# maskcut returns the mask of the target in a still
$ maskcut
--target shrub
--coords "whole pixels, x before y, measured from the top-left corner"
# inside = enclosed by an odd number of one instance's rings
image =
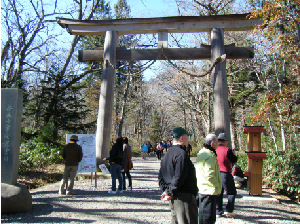
[[[20,151],[19,162],[20,160],[19,172],[21,173],[26,170],[33,167],[36,168],[40,168],[46,165],[54,163],[55,164],[63,163],[63,158],[62,160],[61,152],[62,148],[55,145],[51,143],[46,143],[40,142],[39,143],[38,138],[34,138],[27,141],[21,144]]]
[[[248,162],[247,153],[246,155],[245,151],[236,151],[235,153],[238,158],[237,165],[241,168],[244,173],[247,172],[248,172]]]
[[[278,153],[274,153],[274,150],[269,150],[267,154],[267,159],[264,165],[264,181],[266,182],[267,186],[278,192],[279,192],[288,196],[291,198],[299,201],[300,197],[300,152],[298,151]]]
[[[38,135],[28,140],[23,139],[21,143],[20,149],[19,162],[20,160],[19,171],[21,173],[31,168],[40,168],[46,165],[63,163],[64,162],[62,158],[61,153],[63,146],[57,142],[63,138],[57,135],[57,132],[52,122],[50,122],[44,126],[38,131]]]

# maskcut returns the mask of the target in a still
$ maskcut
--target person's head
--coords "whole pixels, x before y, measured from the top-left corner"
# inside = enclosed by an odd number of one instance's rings
[[[228,144],[229,140],[227,137],[226,133],[221,133],[218,135],[218,140],[220,145],[221,144],[225,146]]]
[[[178,128],[173,129],[173,145],[174,143],[176,144],[188,146],[189,140],[188,138],[190,135],[186,130],[180,127],[176,127]]]
[[[123,137],[123,142],[124,144],[128,144],[128,138],[127,137]]]
[[[123,140],[122,136],[120,136],[116,138],[116,143],[119,144],[123,144]]]
[[[147,143],[148,142],[144,141],[144,145],[147,145]]]
[[[209,149],[209,148],[213,147],[211,148],[217,149],[218,145],[218,140],[216,135],[214,134],[208,134],[205,138],[203,145],[204,147]]]
[[[73,142],[77,142],[78,140],[78,136],[77,135],[73,135],[70,137],[70,141]]]

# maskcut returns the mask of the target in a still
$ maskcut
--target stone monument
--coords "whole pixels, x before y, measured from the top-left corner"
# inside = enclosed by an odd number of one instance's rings
[[[30,211],[32,208],[32,199],[30,194],[26,187],[20,184],[17,184],[17,180],[19,164],[20,137],[21,135],[21,126],[23,95],[22,91],[18,89],[10,88],[1,89],[1,212],[19,212]]]
[[[13,185],[17,183],[17,178],[19,163],[19,155],[20,143],[21,129],[22,107],[22,99],[23,95],[21,90],[15,89],[1,89],[1,183],[4,183]]]

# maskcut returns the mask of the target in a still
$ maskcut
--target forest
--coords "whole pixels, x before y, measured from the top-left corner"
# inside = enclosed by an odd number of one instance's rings
[[[61,151],[65,143],[65,135],[69,133],[88,134],[95,134],[97,121],[102,69],[102,62],[78,62],[78,50],[91,50],[104,45],[104,36],[88,36],[70,35],[57,24],[56,18],[60,17],[82,20],[99,20],[133,18],[131,8],[126,0],[119,0],[115,3],[105,0],[71,0],[65,1],[33,0],[3,0],[1,6],[1,88],[17,88],[23,90],[23,113],[21,129],[20,166],[19,171],[20,175],[33,167],[37,169],[52,164],[62,164]],[[268,153],[263,168],[265,185],[296,200],[300,201],[300,96],[300,0],[248,0],[244,1],[230,0],[163,0],[163,2],[175,2],[177,7],[177,16],[204,16],[249,13],[249,18],[260,18],[263,22],[249,31],[224,32],[225,45],[233,44],[240,47],[254,47],[254,58],[225,60],[228,84],[232,148],[236,149],[239,158],[238,163],[245,172],[247,168],[247,140],[243,130],[245,126],[263,126],[265,130],[262,136],[262,151]],[[178,126],[186,128],[192,134],[190,138],[194,157],[201,148],[206,134],[214,132],[212,97],[211,73],[207,72],[211,66],[209,60],[159,61],[117,61],[115,82],[111,144],[117,136],[127,136],[132,147],[138,153],[143,142],[150,141],[153,146],[159,141],[166,141],[170,139],[172,130]],[[168,33],[169,47],[184,48],[192,48],[210,44],[210,36],[206,33],[174,34]],[[118,47],[142,49],[157,48],[158,39],[157,34],[120,35]],[[145,74],[150,68],[156,76],[146,80]]]

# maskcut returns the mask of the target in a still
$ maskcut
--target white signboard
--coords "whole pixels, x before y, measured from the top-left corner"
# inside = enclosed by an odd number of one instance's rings
[[[70,141],[70,137],[73,135],[77,135],[79,140],[78,142],[76,143],[82,147],[83,156],[82,161],[78,164],[78,168],[77,172],[79,173],[90,172],[96,172],[96,149],[95,138],[95,134],[67,134],[66,136],[66,140],[68,144]]]

